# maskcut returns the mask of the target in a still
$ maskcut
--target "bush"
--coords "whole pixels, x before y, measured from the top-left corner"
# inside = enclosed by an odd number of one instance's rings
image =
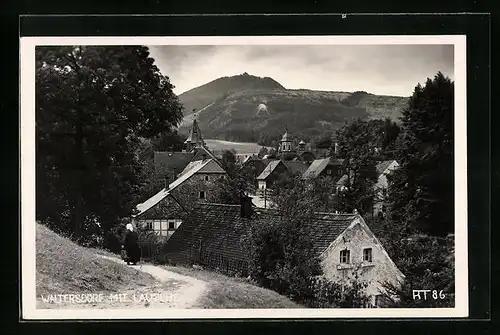
[[[146,228],[138,227],[136,230],[138,234],[138,239],[141,250],[141,258],[149,260],[155,264],[161,264],[165,263],[164,256],[162,252],[165,242],[165,238],[157,235],[154,231]]]
[[[353,280],[344,285],[334,282],[329,281],[321,277],[317,277],[313,282],[314,300],[308,302],[308,307],[317,308],[362,308],[370,306],[370,299],[366,294],[365,290],[367,286],[367,282],[360,282]]]
[[[390,303],[390,307],[403,307],[407,308],[416,307],[420,308],[443,307],[454,307],[455,285],[454,244],[452,239],[423,235],[409,235],[411,236],[393,240],[384,239],[383,243],[390,246],[386,249],[397,266],[406,276],[405,283],[400,287],[396,287],[387,283],[384,285],[387,291],[386,295]],[[413,295],[413,290],[430,290],[426,299],[421,294],[421,299],[415,299]],[[390,298],[397,295],[398,299]],[[433,291],[437,293],[432,297]]]
[[[319,261],[313,256],[309,239],[298,227],[291,222],[281,222],[277,223],[262,221],[251,225],[249,234],[245,238],[244,242],[250,253],[249,272],[250,278],[262,286],[273,290],[298,302],[309,300],[313,298],[314,294],[312,290],[312,279],[320,273]]]

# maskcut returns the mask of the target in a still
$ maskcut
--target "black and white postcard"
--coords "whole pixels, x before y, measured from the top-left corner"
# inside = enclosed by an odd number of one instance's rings
[[[22,310],[25,319],[171,319],[467,317],[468,313],[466,75],[465,36],[290,36],[188,37],[21,37],[21,120]]]

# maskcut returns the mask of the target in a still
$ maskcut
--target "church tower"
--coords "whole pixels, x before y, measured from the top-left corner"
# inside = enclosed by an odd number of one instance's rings
[[[295,152],[294,152],[291,138],[289,137],[287,128],[285,128],[285,131],[279,144],[278,151],[278,155],[281,159],[288,160],[293,159],[294,155],[295,157]]]
[[[185,142],[186,150],[187,152],[191,152],[193,149],[206,146],[205,145],[201,132],[196,119],[196,114],[195,117],[193,121],[192,127],[189,133],[189,135]]]

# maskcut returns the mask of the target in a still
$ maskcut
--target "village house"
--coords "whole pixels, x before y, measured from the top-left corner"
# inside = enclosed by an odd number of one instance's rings
[[[371,214],[374,216],[383,216],[385,213],[385,204],[388,185],[388,181],[387,176],[393,171],[399,167],[399,164],[394,160],[386,160],[376,164],[377,180],[373,187],[374,187],[375,195],[373,203],[373,209]],[[337,181],[337,191],[342,192],[347,189],[348,178],[346,173]]]
[[[303,175],[303,179],[314,179],[320,177],[329,177],[333,179],[336,179],[340,177],[341,167],[342,167],[343,159],[339,159],[331,157],[326,157],[328,158],[323,158],[314,160],[308,168]]]
[[[177,178],[180,172],[184,170],[189,163],[193,161],[202,160],[210,158],[220,164],[219,159],[207,147],[204,140],[196,119],[194,119],[188,136],[184,143],[185,147],[185,151],[179,152],[155,151],[153,157],[154,167],[159,177],[167,179],[170,183]]]
[[[217,161],[211,158],[198,160],[191,161],[174,181],[147,200],[137,206],[138,213],[134,215],[133,220],[136,225],[155,231],[159,236],[170,237],[177,228],[181,225],[186,213],[190,210],[194,203],[199,202],[212,201],[215,195],[213,194],[214,184],[219,178],[225,178],[227,174]]]
[[[307,164],[300,161],[293,161],[275,160],[271,160],[262,172],[257,178],[258,188],[257,193],[261,195],[272,191],[273,184],[278,180],[286,176],[291,177],[295,175],[302,175],[307,170],[308,166]]]
[[[248,275],[249,258],[248,251],[243,242],[252,222],[280,222],[279,212],[254,208],[246,197],[239,205],[231,205],[204,203],[191,210],[184,223],[172,236],[165,245],[164,253],[165,261],[174,264],[200,264],[208,268],[230,274]],[[323,278],[347,286],[353,279],[368,283],[365,293],[371,297],[372,305],[379,306],[384,290],[384,283],[391,283],[397,285],[404,280],[404,276],[392,261],[382,245],[366,224],[361,216],[356,214],[315,213],[309,220],[304,221],[304,232],[311,236],[314,256],[319,257],[323,272]]]
[[[393,171],[399,167],[399,164],[394,160],[387,160],[377,164],[376,168],[378,177],[377,181],[375,185],[375,195],[373,213],[374,216],[384,216],[386,211],[384,203],[386,201],[388,185],[388,181],[387,176]]]

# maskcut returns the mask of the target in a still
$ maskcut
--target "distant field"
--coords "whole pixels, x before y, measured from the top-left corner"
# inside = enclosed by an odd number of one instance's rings
[[[263,147],[256,143],[246,142],[233,142],[221,140],[209,139],[205,139],[205,142],[208,148],[214,152],[226,150],[230,150],[234,149],[237,154],[242,153],[253,153],[257,154],[260,150]]]

